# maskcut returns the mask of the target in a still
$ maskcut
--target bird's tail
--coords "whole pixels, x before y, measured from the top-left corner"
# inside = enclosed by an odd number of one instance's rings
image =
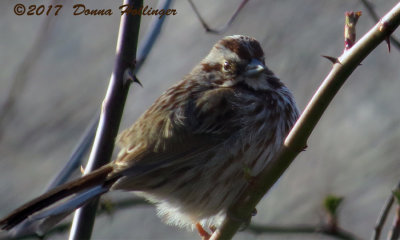
[[[9,230],[29,217],[35,220],[42,219],[51,216],[61,215],[67,213],[69,213],[85,204],[90,200],[108,191],[111,186],[120,176],[111,173],[113,172],[113,165],[107,165],[78,179],[55,188],[32,200],[18,208],[4,218],[0,220],[1,229],[5,230]],[[67,200],[60,203],[58,202],[65,199]]]

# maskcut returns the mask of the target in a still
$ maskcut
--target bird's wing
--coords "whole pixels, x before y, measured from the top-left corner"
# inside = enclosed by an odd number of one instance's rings
[[[132,127],[126,130],[119,135],[118,140],[121,150],[117,159],[114,163],[122,171],[127,175],[131,175],[144,174],[158,169],[180,164],[187,161],[195,159],[200,155],[208,152],[224,143],[240,129],[240,122],[236,121],[234,116],[237,112],[232,104],[232,100],[235,94],[233,90],[229,88],[215,88],[205,90],[182,92],[182,96],[175,96],[184,98],[188,101],[180,101],[175,106],[168,101],[164,101],[167,97],[168,91],[157,100],[139,119]]]

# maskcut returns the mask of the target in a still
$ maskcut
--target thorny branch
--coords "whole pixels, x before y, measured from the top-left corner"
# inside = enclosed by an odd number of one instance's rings
[[[378,22],[380,18],[379,17],[377,13],[375,11],[373,4],[371,3],[367,0],[361,0],[361,1],[368,12],[371,16],[375,22]],[[392,42],[393,46],[395,46],[400,52],[400,41],[392,35],[390,37],[390,41]]]
[[[261,173],[255,177],[254,184],[250,185],[244,192],[239,200],[230,207],[228,216],[223,222],[221,227],[214,232],[211,238],[212,240],[231,239],[241,226],[242,222],[236,219],[249,219],[253,210],[261,199],[275,183],[294,159],[302,150],[306,144],[308,138],[328,106],[345,81],[366,57],[400,25],[400,3],[398,3],[367,33],[350,49],[344,52],[338,59],[340,63],[334,64],[332,69],[308,104],[286,139],[280,151],[275,159],[269,163]]]
[[[60,185],[66,182],[73,172],[77,169],[82,165],[82,159],[84,155],[89,149],[93,142],[94,137],[95,133],[99,120],[99,114],[97,114],[87,128],[81,139],[74,150],[65,166],[57,175],[50,185],[49,188]],[[160,34],[165,18],[160,18],[156,15],[152,20],[150,27],[142,39],[137,51],[136,65],[134,74],[137,74],[143,65]],[[157,9],[168,9],[172,1],[173,0],[160,0]]]
[[[135,59],[136,55],[141,16],[139,15],[126,14],[121,16],[121,20],[116,52],[116,59],[113,72],[105,98],[102,105],[102,111],[93,146],[85,172],[86,174],[102,166],[110,161],[114,147],[114,141],[117,135],[122,115],[130,84],[125,77],[127,71],[134,71],[136,63]],[[92,232],[98,202],[98,198],[76,211],[73,224],[71,230],[69,239],[90,239]],[[143,7],[143,0],[124,0],[124,4],[128,4],[137,8]]]

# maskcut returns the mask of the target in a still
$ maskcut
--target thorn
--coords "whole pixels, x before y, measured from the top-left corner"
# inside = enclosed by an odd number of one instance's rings
[[[82,166],[84,165],[81,165],[80,168],[81,173],[84,174],[85,170],[86,169]]]
[[[390,37],[393,32],[394,32],[395,28],[387,22],[382,19],[380,19],[380,22],[379,31],[383,32],[387,32],[384,34],[387,34],[385,38],[385,40],[388,46],[388,50],[390,53],[391,48]]]
[[[138,84],[139,85],[143,88],[143,86],[141,82],[140,82],[136,76],[137,75],[133,76],[133,82]]]
[[[141,83],[133,72],[131,68],[127,68],[124,73],[124,79],[125,83],[136,83],[142,87],[143,87],[142,83]]]
[[[302,151],[306,151],[308,147],[307,143],[303,148]]]
[[[387,44],[389,53],[390,53],[391,49],[390,36],[391,35],[389,35],[385,37],[385,40]]]
[[[337,64],[341,64],[341,63],[338,58],[329,56],[322,55],[322,57],[326,58],[327,59],[333,63],[334,64],[339,63]]]

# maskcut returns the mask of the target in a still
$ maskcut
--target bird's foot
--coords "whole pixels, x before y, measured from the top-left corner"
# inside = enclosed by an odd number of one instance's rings
[[[200,223],[196,223],[196,225],[195,225],[197,229],[199,234],[202,238],[202,240],[209,240],[211,236],[201,225]]]

